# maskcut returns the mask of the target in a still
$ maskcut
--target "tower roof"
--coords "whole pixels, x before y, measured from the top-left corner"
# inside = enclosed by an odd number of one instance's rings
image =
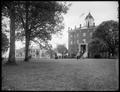
[[[85,20],[89,18],[90,18],[94,19],[90,12],[89,13],[86,17]]]

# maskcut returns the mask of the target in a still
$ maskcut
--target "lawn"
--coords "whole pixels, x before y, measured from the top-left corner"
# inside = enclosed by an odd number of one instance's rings
[[[119,62],[114,59],[83,59],[79,60],[73,59],[56,59],[58,60],[50,59],[52,60],[46,59],[42,59],[40,60],[31,60],[29,63],[20,61],[16,62],[19,64],[17,66],[13,66],[7,65],[9,66],[2,65],[2,74],[4,77],[2,80],[2,90],[45,90],[49,91],[56,90],[64,91],[71,90],[88,91],[87,90],[97,91],[102,90],[100,91],[107,90],[118,90],[118,66],[116,68],[116,64],[117,66]]]

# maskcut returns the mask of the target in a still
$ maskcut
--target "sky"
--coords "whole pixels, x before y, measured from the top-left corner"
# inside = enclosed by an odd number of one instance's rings
[[[118,21],[118,2],[116,1],[78,1],[74,2],[76,1],[70,1],[72,2],[67,2],[72,4],[67,13],[68,14],[63,15],[64,19],[63,23],[65,24],[65,29],[61,31],[62,35],[57,34],[52,36],[52,40],[49,42],[51,43],[53,48],[54,48],[59,44],[64,44],[68,49],[68,27],[72,28],[73,30],[74,28],[76,27],[74,26],[79,27],[79,26],[81,23],[83,27],[85,22],[84,20],[85,18],[88,14],[90,12],[93,17],[94,17],[95,21],[94,21],[96,26],[97,25],[98,25],[104,21],[109,20],[114,20]],[[19,41],[17,42],[16,43],[16,49],[22,48],[24,45]]]

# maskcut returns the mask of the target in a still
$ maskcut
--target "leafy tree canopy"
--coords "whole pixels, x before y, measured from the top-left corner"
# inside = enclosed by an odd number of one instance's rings
[[[5,34],[3,32],[2,34],[2,53],[4,53],[8,50],[9,46],[9,40]]]
[[[65,54],[66,54],[68,50],[67,49],[65,46],[66,45],[58,45],[56,49],[58,52],[58,53]]]
[[[97,53],[104,52],[108,50],[108,47],[106,43],[102,40],[98,38],[94,38],[93,40],[92,38],[88,46],[88,48],[89,52],[93,53]]]
[[[29,6],[28,7],[28,30],[30,33],[30,39],[34,41],[35,38],[38,38],[45,41],[46,40],[50,40],[51,38],[51,34],[54,34],[64,28],[64,24],[62,23],[63,19],[62,13],[67,13],[68,7],[65,3],[63,3],[52,1],[47,2],[43,1],[29,1],[31,2],[27,2]],[[16,15],[18,15],[16,19],[17,23],[16,22],[17,28],[17,30],[21,30],[17,33],[17,37],[19,41],[20,38],[23,39],[23,37],[25,34],[25,24],[26,26],[25,19],[26,21],[25,13],[26,15],[25,8],[25,2],[21,2],[24,4],[18,4],[20,5],[16,6],[17,12],[16,10]],[[18,26],[19,25],[21,26]]]
[[[118,44],[119,37],[118,32],[119,34],[118,23],[118,22],[111,20],[109,21],[105,21],[100,24],[97,28],[93,34],[92,38],[97,38],[101,39],[107,43],[108,44],[110,45],[108,46],[114,46]]]
[[[106,44],[102,45],[105,46],[106,45],[108,49],[107,49],[109,53],[110,53],[114,54],[116,49],[117,47],[118,49],[119,43],[119,32],[118,25],[119,25],[117,21],[112,20],[108,21],[105,21],[100,24],[96,29],[92,36],[92,39],[96,39],[96,38],[100,40],[95,40],[90,44],[92,45],[93,43],[96,47],[95,48],[101,48],[103,47],[100,47],[100,43],[99,46],[98,47],[96,46],[99,44],[94,43],[97,42],[99,42],[97,41],[101,42],[101,41]]]

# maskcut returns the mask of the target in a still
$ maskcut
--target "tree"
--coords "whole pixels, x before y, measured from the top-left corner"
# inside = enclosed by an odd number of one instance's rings
[[[63,16],[60,14],[65,13],[66,13],[68,9],[68,8],[64,3],[60,3],[53,1],[46,2],[44,1],[41,2],[37,1],[31,1],[27,2],[22,2],[23,6],[17,6],[19,7],[18,9],[18,13],[17,13],[19,17],[20,21],[18,21],[19,24],[23,23],[22,24],[24,30],[20,33],[18,33],[18,40],[20,36],[21,37],[25,36],[26,44],[25,61],[28,61],[28,53],[30,42],[33,41],[38,43],[39,41],[34,39],[36,39],[36,38],[40,40],[46,44],[48,40],[51,40],[51,34],[54,34],[64,28],[64,26],[62,22],[63,20]]]
[[[98,38],[94,38],[93,40],[92,38],[88,45],[88,50],[90,57],[95,57],[95,55],[100,55],[102,53],[107,52],[108,47],[106,43],[102,40]],[[101,57],[102,57],[102,56],[101,55]]]
[[[54,58],[55,54],[55,51],[51,49],[50,49],[48,50],[47,51],[47,52],[50,56],[50,58]]]
[[[9,57],[7,63],[8,64],[16,64],[15,59],[15,2],[13,1],[3,1],[2,4],[2,10],[7,10],[4,12],[2,12],[3,15],[11,17],[10,18],[10,48]]]
[[[97,28],[93,34],[93,38],[92,36],[93,40],[94,38],[98,38],[102,40],[107,44],[108,47],[109,57],[111,53],[113,57],[114,56],[116,52],[116,48],[118,48],[119,44],[119,33],[118,35],[119,31],[118,26],[118,22],[111,20],[109,21],[105,21],[100,24]]]
[[[7,37],[3,32],[2,34],[2,52],[3,54],[8,50],[9,46],[9,41]]]
[[[63,54],[62,55],[62,56],[66,54],[68,51],[66,47],[64,46],[66,45],[58,45],[56,49],[58,52],[59,53]]]
[[[2,53],[3,55],[6,51],[7,53],[7,51],[9,47],[9,40],[7,36],[8,31],[7,28],[7,24],[5,22],[3,16],[2,18]]]

